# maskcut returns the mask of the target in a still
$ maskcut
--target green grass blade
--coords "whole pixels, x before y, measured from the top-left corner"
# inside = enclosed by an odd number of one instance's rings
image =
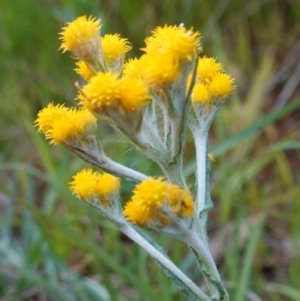
[[[281,141],[279,142],[274,144],[267,148],[266,149],[265,151],[268,152],[282,151],[287,150],[295,150],[300,149],[300,142],[296,141]]]
[[[276,283],[267,283],[264,288],[267,292],[277,293],[287,297],[289,300],[294,301],[299,301],[300,299],[300,290],[287,285]]]
[[[248,127],[221,142],[217,145],[211,149],[214,156],[217,157],[223,154],[238,144],[243,140],[252,136],[261,130],[267,125],[277,121],[294,111],[300,107],[300,99],[297,99],[292,102],[284,107],[277,110],[271,112],[267,115],[258,120],[254,123]]]
[[[133,272],[129,271],[129,269],[116,262],[114,256],[109,254],[93,243],[87,238],[87,239],[83,237],[74,231],[64,223],[61,222],[48,215],[45,214],[33,206],[27,203],[26,206],[28,208],[44,227],[51,227],[52,230],[59,231],[68,240],[80,247],[84,250],[93,254],[97,259],[97,260],[101,260],[102,263],[107,265],[118,273],[122,278],[127,280],[136,287],[134,288],[141,290],[141,293],[144,294],[147,300],[154,300],[158,297],[153,290],[149,289],[149,286],[141,282],[139,278],[135,276]]]
[[[250,239],[243,262],[243,268],[240,276],[240,280],[237,287],[235,295],[233,299],[235,301],[244,301],[245,299],[245,293],[247,289],[251,277],[251,273],[253,269],[252,267],[255,255],[255,251],[257,246],[259,242],[259,240],[263,227],[265,218],[263,217],[265,216],[260,216],[260,217],[257,222],[253,227],[251,230],[251,235]]]

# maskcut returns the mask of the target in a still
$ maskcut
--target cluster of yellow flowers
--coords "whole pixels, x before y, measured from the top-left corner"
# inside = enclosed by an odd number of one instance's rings
[[[189,217],[194,215],[194,205],[192,197],[188,189],[187,188],[183,189],[173,184],[165,182],[162,178],[154,179],[155,178],[150,178],[135,187],[131,200],[125,205],[124,214],[127,219],[134,223],[142,226],[146,225],[149,226],[157,224],[169,225],[171,222],[171,213],[180,217]]]
[[[193,89],[192,94],[192,102],[195,104],[206,105],[210,105],[215,102],[219,101],[227,97],[232,92],[233,88],[233,79],[228,74],[224,73],[222,65],[219,63],[217,63],[215,59],[210,57],[202,57],[204,58],[199,58],[196,76],[196,82]]]
[[[92,135],[96,128],[97,124],[97,120],[95,116],[88,110],[84,108],[80,109],[72,108],[67,108],[63,105],[56,105],[50,104],[45,108],[38,113],[38,117],[35,122],[38,127],[39,131],[45,133],[46,138],[50,140],[50,143],[57,144],[68,144],[81,139],[89,135],[89,131]]]
[[[153,95],[161,95],[164,90],[177,88],[183,77],[184,89],[192,82],[193,67],[198,62],[191,99],[194,105],[210,105],[227,97],[233,91],[233,79],[223,71],[223,67],[212,58],[205,57],[197,59],[200,48],[200,33],[188,30],[183,26],[170,26],[158,27],[152,32],[152,36],[145,40],[146,46],[142,49],[145,53],[139,58],[131,59],[125,62],[125,55],[131,48],[129,42],[117,34],[100,36],[101,21],[90,17],[82,16],[64,26],[59,36],[62,41],[61,48],[63,52],[70,51],[77,60],[75,70],[87,83],[80,89],[77,96],[81,109],[67,108],[62,105],[55,106],[51,104],[39,112],[36,125],[51,143],[69,145],[72,141],[95,133],[98,115],[103,115],[108,118],[114,117],[114,121],[126,117],[129,121],[131,114],[142,114],[144,109],[153,99]],[[124,217],[133,223],[141,225],[161,224],[168,225],[171,221],[172,215],[186,218],[194,215],[194,206],[193,199],[187,188],[181,188],[177,185],[168,183],[161,178],[149,178],[136,186],[132,199],[125,205]],[[105,207],[109,209],[111,197],[115,196],[120,187],[119,178],[105,174],[101,175],[90,170],[84,170],[75,176],[70,184],[71,189],[76,196],[83,200],[98,199]]]
[[[82,90],[79,93],[78,98],[83,106],[96,113],[100,113],[106,111],[109,115],[109,109],[117,110],[119,106],[126,112],[135,111],[140,107],[149,103],[150,97],[146,86],[141,79],[125,78],[119,79],[116,74],[99,72],[89,80],[88,84],[84,86]]]
[[[73,176],[73,180],[70,184],[70,188],[73,193],[79,198],[84,201],[95,200],[99,201],[104,207],[109,208],[113,202],[116,197],[120,187],[120,180],[116,177],[107,173],[101,174],[97,172],[94,172],[90,169],[84,169]]]
[[[167,26],[163,27],[159,27],[153,31],[153,35],[145,40],[146,44],[146,48],[141,49],[146,53],[138,59],[129,60],[124,67],[124,76],[142,78],[149,88],[155,89],[170,85],[179,77],[185,64],[192,62],[195,57],[197,57],[200,46],[200,34],[196,32],[188,31],[182,26]]]
[[[78,98],[83,106],[96,113],[100,113],[104,112],[109,115],[109,109],[116,110],[120,107],[126,112],[135,111],[139,108],[149,103],[150,97],[147,87],[143,81],[137,78],[133,79],[128,77],[120,77],[120,73],[122,72],[125,55],[131,48],[127,40],[122,38],[117,34],[114,35],[108,34],[103,37],[100,36],[100,21],[82,16],[67,25],[61,33],[61,38],[63,42],[60,48],[64,51],[71,51],[79,61],[76,63],[77,67],[75,71],[85,79],[88,83],[79,91]]]

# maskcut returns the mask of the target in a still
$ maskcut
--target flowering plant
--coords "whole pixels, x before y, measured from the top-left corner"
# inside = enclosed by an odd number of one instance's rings
[[[36,126],[52,144],[61,144],[87,162],[105,172],[101,173],[88,168],[75,174],[70,184],[70,189],[77,197],[88,204],[113,223],[123,232],[153,257],[166,274],[192,300],[230,300],[222,283],[214,261],[209,250],[206,228],[207,214],[212,205],[209,188],[208,131],[215,114],[234,88],[233,79],[224,72],[222,65],[213,58],[204,56],[200,58],[200,34],[181,25],[157,27],[145,41],[144,53],[141,57],[125,61],[125,55],[131,48],[130,43],[119,35],[100,35],[101,21],[90,17],[82,16],[64,26],[60,35],[62,52],[70,51],[77,61],[75,71],[87,82],[83,87],[78,86],[78,96],[79,108],[68,108],[63,105],[50,104],[39,112],[36,121]],[[164,177],[151,177],[116,162],[107,156],[97,133],[97,121],[100,119],[104,120],[126,136],[136,148],[157,164],[163,173]],[[207,285],[208,293],[204,292],[178,268],[157,244],[140,229],[144,227],[167,234],[186,243],[194,254]],[[197,164],[196,179],[196,197],[191,194],[183,174],[183,152],[187,129],[191,132],[195,142]],[[122,209],[120,198],[120,178],[136,183],[132,196]]]

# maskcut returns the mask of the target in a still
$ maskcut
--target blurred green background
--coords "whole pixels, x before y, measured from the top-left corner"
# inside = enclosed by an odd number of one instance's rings
[[[37,112],[51,101],[74,106],[76,91],[74,84],[79,78],[74,71],[74,62],[69,56],[58,51],[59,46],[58,33],[64,24],[83,14],[101,17],[103,25],[101,33],[119,33],[134,45],[130,57],[138,56],[145,37],[158,25],[182,23],[202,32],[203,53],[215,57],[224,64],[226,71],[236,78],[237,89],[219,112],[211,130],[211,144],[216,160],[212,165],[212,194],[214,205],[208,225],[212,251],[233,301],[251,300],[256,301],[300,300],[300,88],[300,0],[256,0],[250,1],[228,0],[210,1],[166,0],[162,1],[126,0],[115,1],[61,0],[1,1],[0,20],[0,285],[0,300],[69,301],[186,300],[145,253],[133,244],[114,227],[72,196],[68,189],[68,183],[73,174],[86,165],[62,147],[49,146],[33,125]],[[102,133],[109,132],[104,141],[107,151],[115,160],[149,174],[157,174],[157,167],[137,154],[120,135],[103,126]],[[197,283],[202,286],[202,279],[187,248],[180,243],[161,235],[153,234],[156,240],[163,245],[174,260]],[[192,185],[194,169],[194,143],[189,140],[186,146],[186,173]],[[132,185],[123,182],[123,200],[129,199]]]

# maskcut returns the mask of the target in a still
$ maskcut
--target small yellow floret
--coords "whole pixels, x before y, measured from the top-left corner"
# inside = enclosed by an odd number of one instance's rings
[[[167,190],[168,183],[164,181],[161,177],[156,179],[151,177],[146,180],[145,180],[135,187],[134,191],[133,192],[134,194],[132,198],[138,201],[142,204],[149,207],[159,207],[162,205],[166,198]]]
[[[72,180],[69,184],[71,191],[79,198],[84,201],[91,200],[97,198],[105,207],[109,207],[110,201],[114,201],[109,198],[114,198],[116,193],[120,190],[120,179],[107,173],[101,174],[99,172],[95,172],[90,169],[84,169],[73,176]]]
[[[50,139],[50,143],[56,144],[60,144],[67,143],[75,139],[79,139],[79,137],[88,133],[90,129],[96,128],[96,118],[91,112],[86,109],[82,109],[78,110],[74,109],[69,109],[64,115],[59,118],[56,118],[53,122],[51,128],[47,131],[46,135],[47,139]]]
[[[95,74],[84,61],[80,61],[76,62],[76,68],[74,69],[76,73],[83,77],[86,81],[89,81]]]
[[[159,86],[167,85],[172,83],[180,74],[180,70],[178,62],[173,56],[164,54],[155,54],[153,55],[145,55],[141,57],[140,62],[141,67],[140,72],[143,78],[148,85],[152,87]]]
[[[143,79],[137,78],[127,78],[125,77],[121,80],[120,85],[120,103],[124,110],[128,112],[133,112],[146,105],[150,102],[151,98],[147,87],[142,80]]]
[[[117,78],[117,76],[111,73],[104,73],[99,72],[95,76],[91,78],[87,85],[84,86],[78,95],[78,99],[80,100],[81,104],[92,111],[100,113],[104,108],[108,107],[112,107],[116,105],[119,101],[120,97],[120,90],[119,88],[120,82]]]
[[[176,58],[179,62],[190,61],[195,57],[196,57],[200,48],[200,36],[199,32],[193,32],[192,30],[188,30],[183,26],[169,26],[165,25],[164,27],[158,27],[153,31],[153,35],[145,40],[146,46],[143,50],[148,54],[154,54],[159,53],[172,56]]]
[[[64,51],[73,51],[77,49],[85,46],[89,46],[91,44],[100,44],[99,39],[101,24],[100,19],[96,20],[97,19],[91,17],[87,18],[86,16],[82,16],[69,23],[68,22],[66,26],[62,28],[62,32],[60,34],[60,38],[62,42],[60,49]]]
[[[194,215],[194,205],[192,196],[189,190],[186,187],[185,189],[173,184],[169,184],[168,187],[168,202],[173,212],[174,213],[180,216],[187,217]]]
[[[147,225],[148,222],[154,219],[155,215],[155,214],[151,208],[142,205],[134,200],[129,200],[125,205],[124,209],[123,214],[127,220],[128,220],[134,224],[137,224],[142,226]]]
[[[141,225],[149,225],[152,223],[159,223],[165,226],[171,222],[169,218],[172,213],[182,217],[189,217],[194,215],[194,205],[192,197],[188,189],[184,189],[164,181],[162,178],[154,179],[155,178],[150,178],[136,186],[133,192],[133,195],[130,201],[126,203],[125,208],[123,213],[126,219],[134,223]]]
[[[90,169],[84,169],[73,176],[72,180],[69,184],[69,186],[73,194],[74,194],[83,201],[94,198],[97,196],[96,190],[95,188],[97,184],[97,174]]]
[[[222,70],[222,66],[219,62],[218,64],[215,59],[211,57],[202,57],[204,58],[199,58],[198,62],[197,71],[197,77],[200,82],[204,82],[205,83],[210,82],[215,75]]]
[[[68,109],[63,106],[65,105],[58,105],[54,106],[51,102],[46,108],[44,108],[38,112],[38,116],[36,120],[35,121],[35,126],[39,127],[38,128],[38,131],[41,132],[46,133],[52,126],[53,121],[58,118],[59,118],[65,114],[67,114],[66,113]]]
[[[125,62],[123,70],[123,76],[127,78],[140,78],[141,76],[141,66],[140,59],[136,58],[132,59],[129,59],[129,60]]]
[[[110,34],[106,34],[105,36],[101,38],[102,47],[107,60],[109,63],[113,63],[115,60],[119,60],[124,58],[125,55],[130,49],[131,51],[131,47],[127,39],[121,38],[119,34],[113,34],[115,35]]]
[[[54,105],[50,104],[38,113],[38,117],[35,123],[39,127],[39,131],[42,131],[50,141],[50,143],[57,144],[67,143],[72,140],[78,138],[79,135],[83,135],[87,134],[90,130],[96,128],[96,117],[89,111],[85,109],[79,109],[81,110],[67,108],[62,105],[52,106]]]
[[[193,103],[196,104],[205,105],[209,105],[211,102],[211,96],[208,89],[206,85],[202,83],[196,83],[193,88],[193,89],[191,97]]]
[[[117,191],[119,191],[120,187],[120,179],[112,175],[107,173],[102,173],[104,174],[98,174],[97,180],[97,184],[95,188],[97,193],[101,199],[107,199],[107,197],[112,195]]]
[[[148,224],[150,221],[154,220],[157,214],[153,208],[161,207],[166,198],[167,190],[167,182],[164,182],[162,178],[155,179],[150,177],[150,178],[144,181],[140,184],[136,186],[133,192],[134,193],[131,200],[126,203],[123,214],[124,214],[125,218],[135,224],[144,225]]]
[[[216,99],[222,99],[228,97],[229,95],[234,89],[233,83],[234,81],[228,74],[222,73],[218,73],[213,77],[211,82],[208,88],[211,95]]]
[[[70,125],[69,122],[68,118],[70,114],[68,114],[69,112],[62,118],[60,118],[53,121],[51,128],[46,134],[46,139],[50,139],[50,144],[58,145],[71,140],[76,136],[76,133]]]

